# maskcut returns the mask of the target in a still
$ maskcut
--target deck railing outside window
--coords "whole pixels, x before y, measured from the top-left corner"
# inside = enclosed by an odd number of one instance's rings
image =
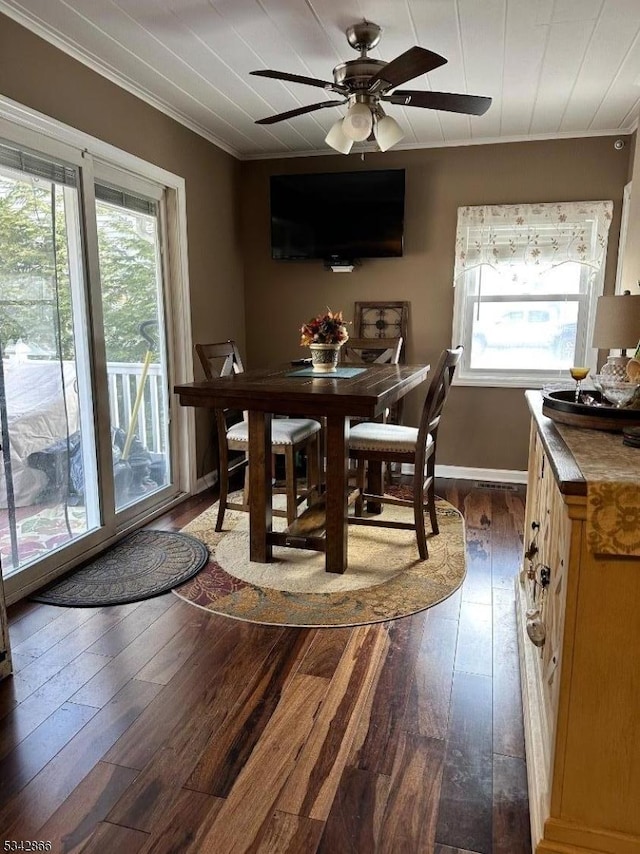
[[[162,366],[158,363],[148,365],[143,395],[139,409],[134,433],[147,450],[154,453],[164,453],[163,440],[164,432],[162,420]],[[142,376],[144,366],[140,363],[127,363],[107,362],[109,390],[111,422],[113,428],[127,430]]]

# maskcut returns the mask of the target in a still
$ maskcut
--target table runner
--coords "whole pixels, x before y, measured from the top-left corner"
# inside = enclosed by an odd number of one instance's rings
[[[292,376],[311,377],[321,379],[348,378],[356,376],[368,369],[357,367],[342,367],[338,366],[335,371],[329,372],[318,372],[309,367],[288,372],[287,376],[294,377]]]
[[[587,521],[586,535],[588,550],[597,554],[629,556],[640,556],[640,449],[623,445],[621,434],[555,424],[558,430],[577,462],[587,482]]]

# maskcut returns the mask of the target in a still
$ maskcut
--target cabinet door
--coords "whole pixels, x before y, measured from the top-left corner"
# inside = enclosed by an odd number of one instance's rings
[[[571,524],[565,504],[549,471],[549,487],[545,492],[545,497],[548,502],[545,523],[548,534],[544,541],[542,553],[542,565],[548,573],[548,584],[542,597],[542,618],[546,631],[545,643],[541,649],[540,663],[542,686],[549,731],[552,747],[555,735],[555,724],[557,716],[566,597],[567,577],[569,563],[571,534]]]
[[[541,523],[544,511],[542,505],[543,479],[545,464],[544,452],[535,427],[533,425],[530,437],[529,462],[524,532],[524,554],[521,580],[524,586],[528,608],[534,608],[536,595],[535,571],[540,559],[541,535]]]
[[[534,428],[531,435],[530,464],[528,485],[523,575],[528,609],[538,608],[545,631],[544,643],[536,650],[535,661],[545,719],[549,756],[553,750],[558,701],[566,593],[566,574],[569,558],[571,524],[562,496],[559,491],[539,435]]]

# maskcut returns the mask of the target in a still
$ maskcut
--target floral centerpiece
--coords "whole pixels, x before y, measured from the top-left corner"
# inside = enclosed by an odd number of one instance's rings
[[[349,338],[347,327],[347,323],[343,318],[341,311],[333,312],[327,308],[327,313],[313,318],[301,327],[301,346],[307,346],[311,349],[312,367],[313,371],[317,373],[335,372],[338,360],[339,349]]]
[[[334,312],[328,309],[326,314],[314,317],[301,327],[301,346],[309,346],[313,344],[343,345],[348,339],[347,323],[343,318],[342,311]]]

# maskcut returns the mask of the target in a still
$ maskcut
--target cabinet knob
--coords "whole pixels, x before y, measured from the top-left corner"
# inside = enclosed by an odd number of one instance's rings
[[[539,529],[540,527],[540,523],[535,521],[534,520],[531,524],[531,527],[534,531]]]

